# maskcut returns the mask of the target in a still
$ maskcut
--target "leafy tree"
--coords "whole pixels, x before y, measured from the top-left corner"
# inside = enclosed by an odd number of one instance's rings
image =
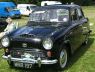
[[[61,1],[63,4],[69,3],[70,4],[71,2],[74,2],[75,4],[78,4],[78,5],[91,5],[93,3],[94,0],[56,0],[56,1]],[[41,1],[53,1],[53,0],[0,0],[0,1],[12,1],[15,2],[17,5],[18,3],[31,3],[31,4],[37,4],[37,5],[40,5],[40,3]],[[55,0],[54,1],[55,1]]]

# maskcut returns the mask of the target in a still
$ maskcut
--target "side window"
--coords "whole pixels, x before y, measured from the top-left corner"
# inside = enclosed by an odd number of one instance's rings
[[[82,19],[84,17],[83,13],[81,9],[77,8],[78,16],[79,19]]]
[[[77,13],[77,9],[72,9],[71,12],[71,20],[74,21],[78,20]]]

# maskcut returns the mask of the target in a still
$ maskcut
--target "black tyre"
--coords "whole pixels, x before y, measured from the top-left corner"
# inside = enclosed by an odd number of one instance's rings
[[[66,48],[64,48],[60,50],[58,56],[58,61],[57,65],[58,69],[64,69],[66,67],[68,60],[68,54]]]

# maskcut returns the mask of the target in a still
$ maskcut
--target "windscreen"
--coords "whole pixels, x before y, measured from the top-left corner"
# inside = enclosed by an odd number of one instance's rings
[[[48,10],[43,10],[35,11],[31,14],[29,20],[32,21],[40,22],[42,21],[46,22],[44,21],[51,22],[64,22],[68,21],[69,17],[69,13],[68,9],[46,9]]]

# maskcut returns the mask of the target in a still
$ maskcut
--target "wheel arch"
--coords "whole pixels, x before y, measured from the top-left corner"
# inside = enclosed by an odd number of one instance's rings
[[[69,56],[71,56],[73,53],[73,51],[69,42],[69,41],[63,44],[65,45],[67,51],[68,51]]]

